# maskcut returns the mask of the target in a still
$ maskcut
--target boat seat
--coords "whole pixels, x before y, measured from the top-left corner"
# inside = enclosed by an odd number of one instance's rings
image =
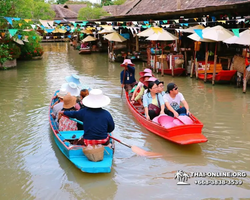
[[[59,132],[62,137],[67,140],[72,140],[79,139],[84,133],[84,131],[82,130],[78,130],[80,131],[61,131]],[[72,136],[74,135],[77,136],[73,138]]]

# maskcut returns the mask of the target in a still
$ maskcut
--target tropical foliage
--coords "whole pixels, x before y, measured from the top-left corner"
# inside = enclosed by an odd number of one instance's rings
[[[39,35],[34,31],[31,31],[27,33],[26,36],[28,36],[28,43],[25,42],[24,45],[21,46],[21,52],[20,59],[31,59],[33,57],[37,56],[41,56],[43,53],[43,51],[40,43],[41,39]]]
[[[0,44],[0,64],[2,64],[8,60],[12,59],[11,58],[11,56],[8,49],[8,44],[2,44],[4,43]]]
[[[11,0],[13,1],[7,0],[1,0],[0,3],[0,10],[1,16],[16,17],[28,19],[53,19],[55,15],[55,13],[51,8],[50,4],[44,2],[44,0]]]
[[[125,3],[127,1],[125,0],[114,0],[113,3],[113,5],[121,5]]]
[[[88,7],[81,8],[78,13],[78,19],[81,20],[83,20],[98,19],[102,16],[108,16],[109,14],[102,8],[101,7],[87,6]]]

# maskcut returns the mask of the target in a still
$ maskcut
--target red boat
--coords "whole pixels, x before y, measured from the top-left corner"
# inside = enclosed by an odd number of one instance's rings
[[[215,81],[218,82],[222,83],[229,82],[230,82],[233,77],[237,71],[235,70],[221,70],[220,72],[215,75]],[[204,80],[205,76],[205,74],[198,74],[198,78],[202,80]],[[212,80],[213,74],[207,74],[207,80],[210,81]]]
[[[185,69],[183,68],[175,68],[173,71],[173,76],[178,76],[182,75],[185,71]],[[172,75],[172,69],[164,69],[164,74],[171,75]],[[157,71],[161,73],[161,69],[157,69],[159,70]]]
[[[142,106],[140,105],[135,105],[131,104],[130,99],[130,98],[127,92],[126,93],[126,100],[129,107],[132,113],[137,120],[147,129],[157,135],[172,142],[183,145],[190,144],[207,142],[207,138],[200,132],[202,132],[203,124],[196,118],[193,115],[189,118],[192,120],[192,124],[184,124],[180,125],[170,128],[166,128],[155,122],[147,120],[144,115],[144,110]]]

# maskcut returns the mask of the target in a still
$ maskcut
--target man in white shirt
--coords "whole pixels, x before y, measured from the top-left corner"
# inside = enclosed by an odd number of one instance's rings
[[[173,117],[177,117],[181,114],[185,114],[189,115],[189,108],[188,104],[185,99],[183,95],[178,90],[178,89],[177,85],[173,83],[169,83],[167,86],[167,90],[165,95],[163,97],[166,107],[164,112],[168,115]],[[183,107],[180,107],[180,103],[184,104],[183,105]]]

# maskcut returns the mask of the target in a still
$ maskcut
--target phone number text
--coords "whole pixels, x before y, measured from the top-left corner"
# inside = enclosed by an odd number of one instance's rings
[[[193,182],[197,185],[242,185],[243,183],[243,181],[239,180],[196,180]]]

